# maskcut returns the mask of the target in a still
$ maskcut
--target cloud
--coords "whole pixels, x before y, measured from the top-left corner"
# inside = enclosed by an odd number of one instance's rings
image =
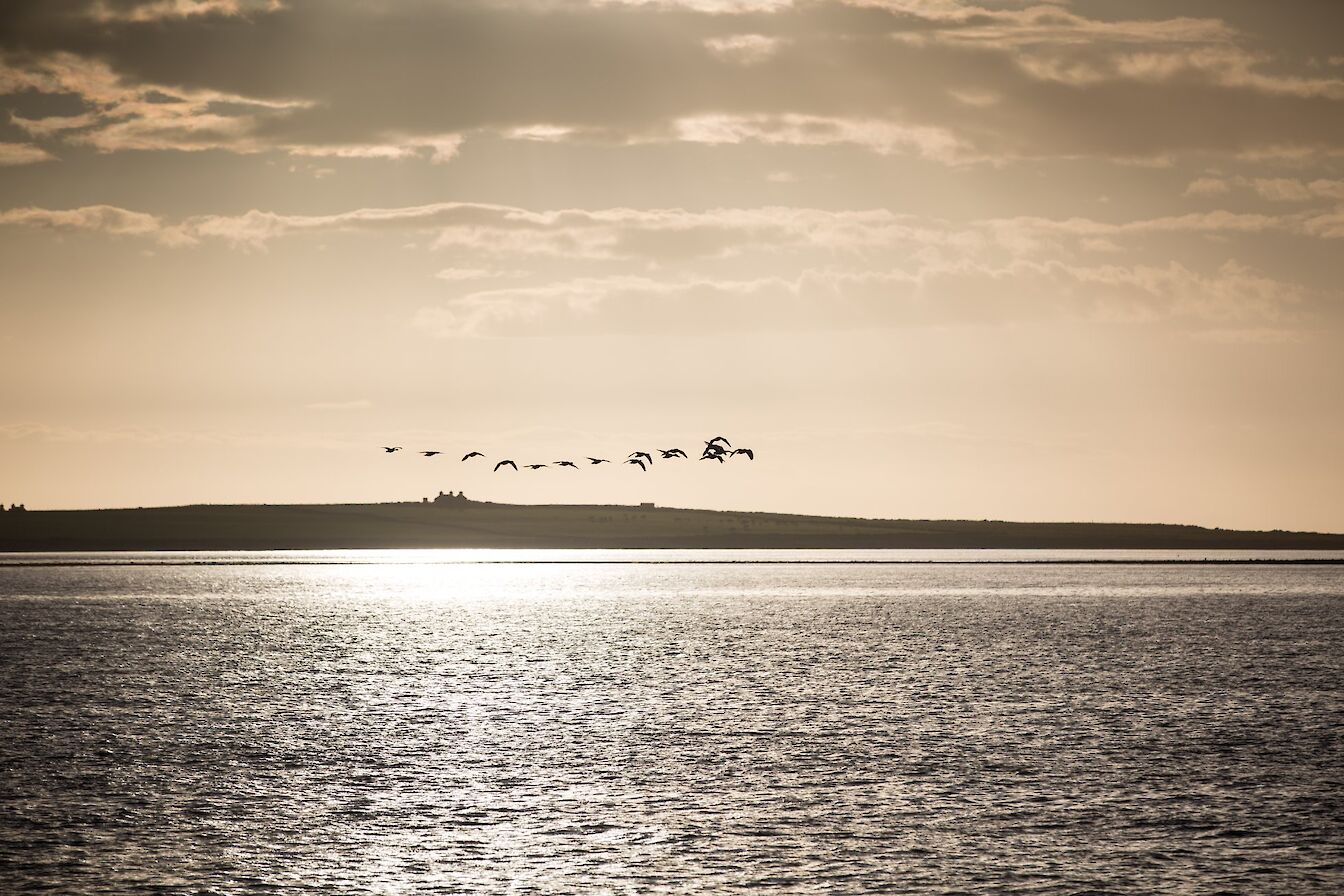
[[[937,2],[801,3],[774,2],[610,3],[500,2],[333,4],[306,0],[253,4],[215,0],[101,4],[101,21],[71,13],[69,4],[26,4],[0,39],[0,93],[28,91],[80,97],[85,107],[65,126],[31,115],[27,127],[105,151],[218,149],[243,153],[270,151],[344,158],[444,161],[475,134],[529,140],[643,143],[655,141],[785,148],[835,145],[954,164],[1063,156],[1155,160],[1191,153],[1293,157],[1338,153],[1344,145],[1344,79],[1305,64],[1295,52],[1211,18],[1094,18],[1056,4],[1013,8]],[[1321,19],[1322,30],[1343,22],[1331,12]]]
[[[952,163],[984,159],[978,157],[951,133],[938,128],[905,125],[879,119],[854,119],[809,115],[786,114],[773,116],[706,115],[677,119],[672,124],[672,131],[681,142],[719,145],[749,143],[795,146],[820,146],[844,144],[860,147],[882,154],[910,153],[926,158]]]
[[[1190,182],[1183,194],[1187,196],[1216,196],[1228,193],[1231,188],[1228,181],[1222,178],[1202,177]]]
[[[1344,180],[1323,178],[1307,181],[1283,178],[1258,178],[1251,181],[1256,192],[1263,198],[1276,201],[1306,201],[1319,199],[1344,200]]]
[[[783,42],[779,38],[758,34],[736,34],[727,36],[707,38],[704,42],[707,49],[723,58],[744,65],[751,65],[763,62],[779,50]]]
[[[1123,241],[1178,234],[1213,237],[1274,232],[1321,239],[1340,238],[1335,213],[1258,214],[1220,210],[1113,222],[1080,217],[1054,218],[1023,216],[957,222],[904,215],[884,209],[840,210],[777,206],[691,210],[676,208],[627,208],[534,210],[498,204],[448,202],[397,208],[365,208],[327,215],[297,215],[255,210],[239,215],[195,215],[173,223],[148,214],[106,205],[60,210],[29,207],[0,212],[0,224],[147,236],[170,246],[187,246],[217,240],[239,248],[263,249],[276,240],[304,234],[411,232],[428,234],[433,249],[463,253],[479,258],[534,257],[598,262],[635,261],[667,266],[698,259],[733,259],[752,254],[779,259],[782,253],[870,258],[897,250],[914,255],[999,252],[1003,254],[1081,249],[1115,251]],[[521,274],[516,268],[446,268],[440,279],[453,279]]]
[[[1231,330],[1286,325],[1316,296],[1308,288],[1230,260],[1218,267],[1173,258],[1181,238],[1212,239],[1255,237],[1272,232],[1301,239],[1344,239],[1344,221],[1337,210],[1271,215],[1220,210],[1119,221],[1021,216],[959,222],[909,216],[882,209],[836,211],[793,207],[689,209],[531,209],[497,204],[449,202],[398,208],[368,208],[327,215],[291,215],[255,210],[236,216],[194,216],[175,221],[111,206],[56,210],[27,207],[0,212],[0,224],[139,237],[178,247],[216,242],[245,249],[265,249],[276,241],[303,235],[358,234],[422,234],[435,252],[451,255],[452,263],[437,270],[445,301],[425,305],[415,316],[415,326],[436,336],[507,336],[586,330],[722,330],[969,325],[1062,318],[1114,324],[1171,321],[1219,322]]]
[[[41,148],[32,144],[10,143],[0,142],[0,167],[26,165],[54,159],[53,155]]]
[[[311,104],[303,99],[252,97],[206,89],[189,89],[154,83],[129,84],[105,63],[69,53],[58,53],[24,64],[7,64],[0,57],[0,94],[25,91],[54,95],[74,94],[84,101],[87,110],[75,115],[57,115],[34,118],[11,115],[13,123],[34,138],[90,147],[101,152],[223,150],[243,154],[276,151],[303,157],[394,160],[421,158],[441,164],[455,157],[463,138],[456,134],[401,134],[388,131],[363,142],[302,142],[284,137],[283,120]]]
[[[1303,231],[1312,236],[1324,239],[1344,239],[1344,208],[1337,208],[1333,212],[1307,217],[1304,222]]]
[[[1297,180],[1285,178],[1257,178],[1252,181],[1255,190],[1262,198],[1272,201],[1300,201],[1313,199],[1314,194],[1307,186]]]
[[[131,0],[127,3],[114,0],[95,0],[85,9],[85,14],[94,21],[101,23],[145,23],[201,16],[241,16],[249,13],[275,11],[281,7],[279,0]]]
[[[900,243],[958,245],[970,237],[915,223],[915,219],[883,210],[834,211],[783,207],[711,209],[703,211],[631,208],[534,210],[496,204],[451,202],[401,208],[361,209],[330,215],[290,215],[253,210],[239,216],[200,216],[184,219],[176,229],[193,240],[219,239],[238,246],[261,248],[276,239],[300,233],[410,230],[434,234],[434,248],[472,251],[492,255],[532,255],[598,260],[633,258],[669,263],[681,259],[731,256],[747,249],[764,247],[772,251],[802,246],[822,251],[857,251]]]
[[[1344,180],[1319,178],[1308,181],[1303,179],[1278,177],[1273,178],[1236,176],[1220,178],[1205,177],[1192,181],[1185,191],[1185,195],[1202,195],[1207,196],[1227,194],[1236,188],[1253,190],[1260,198],[1273,202],[1306,202],[1318,200],[1344,200]]]
[[[425,157],[434,164],[447,164],[457,153],[463,141],[462,135],[449,134],[418,137],[391,138],[389,142],[366,144],[315,145],[285,144],[280,147],[292,155],[299,156],[346,159],[387,159],[394,160]]]
[[[1306,291],[1231,261],[1204,274],[1174,262],[1167,265],[1086,265],[1018,260],[1000,266],[981,262],[934,263],[907,270],[866,271],[806,270],[794,278],[768,277],[740,280],[700,278],[662,279],[627,275],[566,280],[534,286],[474,291],[442,304],[420,308],[413,321],[418,328],[440,338],[470,338],[563,333],[570,330],[688,332],[709,330],[816,329],[993,325],[1013,321],[1072,319],[1104,324],[1149,324],[1163,320],[1199,322],[1281,322],[1293,320]]]
[[[160,219],[152,215],[130,211],[109,205],[98,205],[65,210],[54,210],[30,207],[24,207],[0,211],[0,224],[18,225],[62,231],[97,231],[115,235],[154,236],[163,233],[165,228]]]
[[[184,151],[223,149],[247,153],[260,151],[271,146],[257,134],[267,116],[280,116],[304,105],[304,101],[263,99],[206,89],[184,89],[149,83],[131,84],[104,62],[61,51],[34,61],[16,64],[0,56],[0,92],[13,93],[27,90],[41,94],[79,96],[87,107],[79,114],[30,118],[12,115],[13,123],[34,137],[88,146],[103,152],[170,149]]]

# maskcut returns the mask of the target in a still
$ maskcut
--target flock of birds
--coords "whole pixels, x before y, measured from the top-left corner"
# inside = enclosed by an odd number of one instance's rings
[[[754,451],[749,448],[733,448],[727,437],[717,436],[706,442],[699,459],[715,461],[721,464],[731,457],[742,456],[754,461]],[[646,473],[655,460],[649,452],[634,451],[623,463],[637,466]],[[569,460],[559,460],[549,463],[532,463],[523,465],[525,469],[536,470],[550,466],[578,468],[578,464]],[[688,459],[688,455],[681,448],[657,449],[662,459]],[[494,472],[506,467],[518,470],[518,465],[513,459],[503,459],[494,464]],[[470,451],[461,458],[462,463],[477,458],[486,459],[485,455],[478,451]],[[591,466],[614,462],[606,458],[586,457]],[[422,450],[417,452],[428,459],[443,454],[441,450]],[[403,450],[403,446],[381,446],[384,452],[390,454]]]

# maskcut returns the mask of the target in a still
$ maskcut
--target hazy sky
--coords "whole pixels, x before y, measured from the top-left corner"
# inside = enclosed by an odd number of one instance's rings
[[[1344,529],[1344,3],[1186,0],[961,3],[956,0],[498,0],[261,0],[6,0],[0,25],[0,500],[47,508],[191,503],[402,500],[450,489],[493,501],[661,504],[878,516],[1191,522],[1229,527]],[[719,433],[756,450],[757,461],[498,473],[456,461],[467,449],[534,463],[679,445],[692,452]]]

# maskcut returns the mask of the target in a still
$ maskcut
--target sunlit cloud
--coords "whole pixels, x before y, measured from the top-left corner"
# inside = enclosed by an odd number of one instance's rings
[[[946,162],[970,161],[974,158],[970,150],[949,132],[938,128],[904,124],[877,119],[852,119],[790,114],[773,116],[706,115],[678,119],[673,124],[674,137],[683,142],[721,145],[728,144],[755,143],[780,146],[822,146],[844,144],[865,148],[882,154],[907,153]]]
[[[1062,262],[1018,260],[1000,264],[977,260],[922,264],[907,270],[863,271],[808,268],[793,278],[769,277],[741,280],[699,278],[663,279],[626,275],[566,280],[538,285],[474,291],[416,312],[415,326],[440,338],[475,338],[562,332],[574,329],[623,332],[676,329],[840,329],[862,327],[986,326],[1013,321],[1072,319],[1112,325],[1145,325],[1165,321],[1278,323],[1297,320],[1307,292],[1300,288],[1231,261],[1210,272],[1198,272],[1176,262],[1165,265],[1087,265]]]
[[[65,210],[56,210],[28,207],[0,211],[0,224],[26,226],[61,231],[96,231],[114,235],[153,236],[163,233],[166,225],[156,216],[105,205],[97,205]]]
[[[704,42],[706,47],[712,52],[730,61],[746,65],[750,65],[760,63],[774,55],[783,43],[780,38],[757,34],[748,33],[708,38]]]
[[[129,2],[110,2],[106,0],[94,0],[87,8],[86,15],[95,21],[103,23],[125,22],[136,23],[156,22],[202,16],[238,16],[261,12],[275,11],[282,7],[280,0],[133,0]]]
[[[36,139],[56,140],[105,152],[222,150],[245,154],[278,151],[302,157],[399,160],[420,157],[434,163],[446,163],[455,156],[464,138],[457,134],[379,134],[376,141],[353,143],[325,142],[294,142],[275,129],[291,112],[312,106],[308,100],[251,97],[211,90],[175,88],[159,84],[131,85],[104,63],[64,52],[22,65],[0,63],[0,94],[29,90],[42,94],[75,94],[92,108],[79,114],[33,118],[11,115],[14,124]]]
[[[1272,202],[1306,202],[1339,200],[1344,199],[1344,180],[1339,179],[1319,178],[1308,180],[1299,178],[1234,176],[1221,178],[1203,177],[1192,181],[1185,190],[1185,196],[1220,196],[1238,189],[1251,191],[1260,198]]]
[[[1138,240],[1166,234],[1251,235],[1275,232],[1313,238],[1337,239],[1337,213],[1309,212],[1270,214],[1216,210],[1125,221],[1024,216],[955,222],[901,215],[882,209],[838,211],[787,207],[731,208],[705,210],[620,208],[539,210],[479,203],[440,203],[402,208],[360,209],[328,215],[297,215],[253,210],[237,216],[205,215],[169,222],[156,216],[110,206],[58,210],[29,207],[0,211],[0,224],[151,237],[171,246],[189,246],[213,239],[238,247],[263,249],[275,240],[305,234],[409,231],[430,235],[432,249],[468,251],[484,257],[536,256],[607,261],[633,259],[665,263],[694,258],[730,258],[753,252],[773,255],[792,250],[861,254],[900,248],[912,251],[966,251],[993,247],[1018,253],[1077,246],[1091,250],[1113,250],[1121,240]],[[441,279],[466,279],[497,268],[447,268]]]
[[[663,141],[715,146],[846,147],[887,155],[905,154],[939,163],[1097,157],[1119,161],[1170,160],[1188,151],[1283,159],[1320,157],[1344,139],[1344,77],[1273,54],[1224,21],[1210,18],[1098,19],[1057,4],[1010,7],[942,2],[796,3],[719,1],[614,4],[526,2],[398,5],[245,3],[240,0],[157,0],[89,6],[102,31],[80,30],[55,13],[26,22],[47,50],[7,54],[0,63],[0,95],[25,91],[81,97],[86,110],[18,121],[35,137],[113,152],[222,150],[237,153],[277,152],[352,160],[446,162],[474,137],[622,145]],[[129,51],[150,23],[185,42],[176,54]],[[406,39],[393,54],[391,39],[430,32],[478,35],[439,53]],[[338,54],[285,42],[318,19]],[[203,20],[230,22],[227,29],[191,27]],[[472,91],[443,91],[443,84],[473,84]],[[222,64],[237,55],[251,60],[244,68]],[[394,72],[373,82],[356,72]],[[389,39],[366,41],[370,28]],[[253,64],[271,76],[252,77]]]
[[[1191,181],[1184,191],[1185,196],[1219,196],[1228,193],[1231,189],[1227,179],[1212,177],[1202,177]]]
[[[53,155],[40,147],[30,144],[0,142],[0,167],[26,165],[55,159]]]

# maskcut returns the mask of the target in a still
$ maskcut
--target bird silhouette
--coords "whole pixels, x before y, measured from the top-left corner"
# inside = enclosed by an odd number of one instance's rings
[[[510,466],[516,471],[519,469],[514,461],[506,459],[499,462],[494,466],[494,471],[498,471],[502,466]]]
[[[574,468],[578,469],[575,463],[567,460],[553,462],[557,466]]]
[[[716,436],[711,439],[710,442],[711,443],[722,441],[725,448],[732,448],[731,444],[727,438],[722,436]]]
[[[663,459],[667,459],[675,457],[686,458],[687,456],[684,451],[678,448],[671,449],[660,449],[660,452]]]
[[[392,447],[383,446],[383,450],[387,453],[391,453],[402,450],[402,446],[398,446]]]
[[[706,446],[701,456],[702,459],[709,457],[721,457],[728,452],[721,446],[715,443],[706,443]]]
[[[628,456],[631,458],[643,458],[650,466],[653,460],[650,454],[646,452],[638,451],[637,452],[633,452]]]
[[[609,459],[603,459],[588,457],[590,464],[594,465],[604,463],[610,463]]]
[[[536,470],[547,466],[547,464],[526,464],[525,467],[532,470]]]
[[[644,462],[638,458],[632,458],[625,461],[625,463],[629,464],[633,464],[639,466],[641,470],[647,472],[647,469]]]
[[[722,464],[724,461],[724,457],[722,453],[715,454],[705,453],[698,459],[703,460],[715,460]]]
[[[432,457],[443,453],[442,451],[434,450],[424,451],[418,452],[422,455],[426,457]]]
[[[740,448],[730,452],[734,455],[743,455],[747,456],[749,460],[754,460],[754,452],[749,448]]]
[[[464,462],[469,459],[473,457],[484,457],[484,455],[477,451],[472,451],[462,457],[461,460]]]

